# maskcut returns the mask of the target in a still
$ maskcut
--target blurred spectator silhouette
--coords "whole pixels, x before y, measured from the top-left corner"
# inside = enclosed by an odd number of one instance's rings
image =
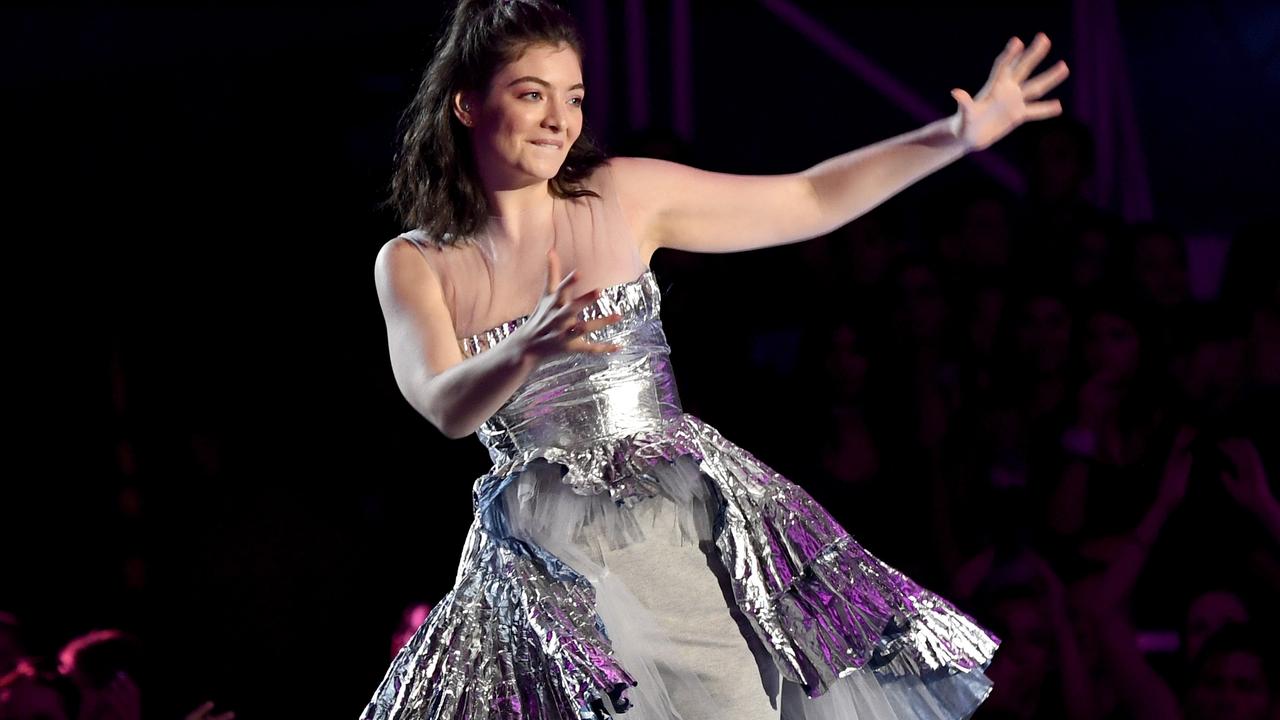
[[[394,659],[399,652],[410,640],[426,620],[431,610],[432,606],[426,603],[411,603],[404,610],[401,616],[400,622],[392,636],[390,657]]]
[[[1192,661],[1189,684],[1185,698],[1185,720],[1273,720],[1275,716],[1276,675],[1274,643],[1258,635],[1257,630],[1247,624],[1229,623],[1208,637]]]

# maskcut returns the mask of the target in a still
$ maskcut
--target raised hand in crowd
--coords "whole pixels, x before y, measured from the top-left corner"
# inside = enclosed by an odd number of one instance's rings
[[[1273,541],[1280,545],[1280,503],[1273,493],[1260,456],[1253,442],[1246,438],[1227,438],[1217,444],[1232,462],[1234,470],[1225,470],[1219,475],[1223,486],[1241,508],[1259,520]]]
[[[214,714],[212,709],[216,706],[213,701],[206,701],[185,716],[184,720],[233,720],[235,717],[235,711],[230,711]]]

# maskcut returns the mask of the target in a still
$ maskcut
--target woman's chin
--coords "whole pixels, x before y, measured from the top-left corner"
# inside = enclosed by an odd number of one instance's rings
[[[545,180],[550,180],[558,175],[563,165],[563,160],[556,162],[551,162],[539,163],[535,166],[531,168],[532,172],[539,178]]]
[[[521,163],[511,168],[508,175],[510,179],[506,181],[517,186],[542,183],[552,180],[559,174],[564,161],[557,163],[550,162],[528,163]]]

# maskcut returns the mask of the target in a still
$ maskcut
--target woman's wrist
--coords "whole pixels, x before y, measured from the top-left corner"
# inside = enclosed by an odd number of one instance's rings
[[[540,356],[534,351],[527,328],[523,325],[511,333],[509,337],[497,347],[505,346],[511,353],[512,361],[518,371],[523,373],[532,372],[541,362]]]
[[[964,149],[966,153],[971,149],[964,143],[962,135],[962,123],[963,119],[961,113],[958,111],[951,116],[947,120],[946,126],[951,135]]]

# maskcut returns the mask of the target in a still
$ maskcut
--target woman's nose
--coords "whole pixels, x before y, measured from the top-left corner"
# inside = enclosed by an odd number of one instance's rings
[[[543,121],[543,126],[550,130],[558,132],[564,125],[564,119],[561,110],[552,107],[552,109],[549,109]]]

